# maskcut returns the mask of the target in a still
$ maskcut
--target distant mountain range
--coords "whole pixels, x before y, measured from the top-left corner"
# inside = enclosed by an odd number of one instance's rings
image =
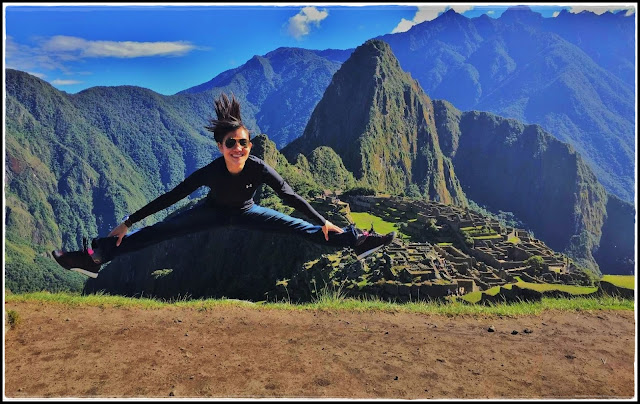
[[[234,93],[242,103],[243,118],[255,136],[263,132],[290,160],[289,164],[275,149],[270,152],[280,162],[296,191],[310,195],[324,188],[341,189],[365,185],[383,192],[413,194],[466,207],[468,198],[491,209],[513,212],[548,245],[571,256],[594,271],[626,273],[634,269],[634,205],[607,193],[579,148],[544,126],[476,110],[464,112],[451,99],[434,99],[417,74],[407,71],[390,41],[370,41],[355,50],[310,51],[283,47],[220,75],[209,82],[169,97],[134,86],[96,87],[71,95],[57,90],[40,79],[15,70],[6,70],[6,236],[7,280],[17,284],[31,282],[55,283],[62,275],[42,257],[53,248],[77,249],[83,238],[107,234],[123,217],[179,183],[184,177],[219,155],[211,134],[204,129],[213,113],[213,99],[222,92]],[[445,56],[442,28],[454,23],[463,25],[448,32],[459,36],[475,25],[478,32],[503,31],[516,36],[521,19],[531,18],[533,27],[523,30],[536,37],[546,23],[525,10],[516,10],[497,20],[469,19],[450,12],[404,33],[408,38],[418,32],[440,32],[442,36],[424,39]],[[606,73],[606,62],[598,60],[603,81],[619,84],[624,99],[624,69]],[[560,96],[574,92],[554,92],[548,87],[549,99],[539,105],[564,104]],[[557,33],[546,33],[550,44],[577,48]],[[576,113],[614,116],[597,108],[583,110],[572,104]],[[507,46],[516,62],[531,52]],[[546,81],[533,81],[514,89],[545,87]],[[163,218],[168,212],[161,212],[141,223],[147,225]],[[621,61],[626,53],[622,45],[615,51]],[[595,44],[580,54],[598,53]],[[623,145],[610,145],[616,157]],[[510,70],[488,69],[499,76]],[[425,44],[411,38],[415,49]],[[451,86],[436,86],[435,93]],[[618,15],[605,17],[610,20],[623,18]],[[548,49],[531,40],[543,52]],[[582,36],[573,32],[573,42]],[[493,88],[485,80],[482,88]],[[35,271],[25,278],[24,270]],[[529,68],[539,62],[527,61]],[[491,26],[479,30],[483,22]],[[577,129],[577,122],[566,126]],[[571,63],[571,72],[579,67]],[[193,195],[203,196],[205,189]],[[625,129],[626,123],[614,127]]]
[[[433,20],[416,25],[406,32],[377,37],[389,44],[404,70],[413,76],[430,97],[449,100],[457,109],[486,111],[527,123],[538,124],[559,139],[572,145],[584,158],[608,191],[630,202],[634,200],[635,176],[635,87],[636,80],[635,51],[635,18],[607,12],[599,16],[590,12],[574,14],[565,11],[555,18],[544,18],[526,6],[510,7],[497,20],[486,16],[469,19],[451,9]]]
[[[255,56],[242,66],[225,72],[206,83],[185,90],[177,94],[191,94],[195,97],[204,97],[208,100],[212,99],[214,94],[224,93],[232,93],[244,101],[243,108],[245,115],[252,116],[255,121],[255,129],[260,133],[267,133],[280,149],[301,134],[313,109],[339,67],[349,56],[352,51],[312,51],[296,48],[279,48],[263,56]]]

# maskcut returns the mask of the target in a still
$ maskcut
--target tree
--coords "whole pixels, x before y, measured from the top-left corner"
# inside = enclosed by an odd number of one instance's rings
[[[540,273],[544,271],[548,271],[548,264],[546,264],[541,256],[535,255],[530,257],[526,260],[524,262],[525,265],[529,266],[533,269],[535,273]]]

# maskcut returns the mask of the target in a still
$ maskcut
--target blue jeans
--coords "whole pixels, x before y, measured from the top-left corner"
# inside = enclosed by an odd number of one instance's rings
[[[312,224],[301,219],[295,218],[274,210],[256,205],[245,211],[235,210],[226,211],[220,207],[213,207],[205,203],[200,203],[189,209],[163,221],[131,232],[122,239],[120,246],[116,246],[117,237],[108,237],[93,239],[92,244],[94,252],[94,259],[98,259],[103,263],[110,261],[117,256],[138,250],[165,240],[222,226],[233,226],[269,232],[295,234],[317,243],[330,246],[341,247],[354,247],[358,238],[358,233],[354,225],[343,228],[344,233],[329,232],[329,241],[325,239],[321,226]]]

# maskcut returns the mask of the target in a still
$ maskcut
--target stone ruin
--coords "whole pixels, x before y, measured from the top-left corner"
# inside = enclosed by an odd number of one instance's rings
[[[278,283],[276,295],[297,300],[309,300],[323,288],[330,287],[352,297],[376,297],[385,300],[404,302],[409,301],[445,299],[449,296],[481,291],[515,282],[516,275],[526,282],[577,285],[591,285],[591,280],[565,256],[555,252],[539,240],[532,237],[524,230],[505,227],[498,222],[470,210],[433,201],[411,201],[397,197],[363,196],[350,197],[343,201],[331,195],[312,202],[315,208],[336,225],[343,226],[349,224],[350,211],[365,211],[391,222],[401,223],[400,231],[409,236],[408,240],[397,238],[390,245],[359,262],[349,248],[333,254],[325,254],[320,259],[307,263],[289,279]],[[540,256],[544,263],[541,268],[526,264],[527,259],[533,256]]]

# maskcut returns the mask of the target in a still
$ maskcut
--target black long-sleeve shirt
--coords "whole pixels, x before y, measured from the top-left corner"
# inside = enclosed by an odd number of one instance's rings
[[[258,187],[264,183],[271,187],[282,200],[286,204],[298,210],[321,225],[325,224],[325,219],[304,199],[295,193],[282,177],[270,166],[262,160],[250,154],[242,171],[238,174],[233,175],[228,171],[223,157],[219,157],[207,165],[195,171],[173,189],[152,201],[142,208],[130,215],[129,219],[133,223],[168,207],[189,195],[201,186],[206,186],[211,189],[207,197],[208,202],[215,206],[246,211],[254,205],[253,198]]]

